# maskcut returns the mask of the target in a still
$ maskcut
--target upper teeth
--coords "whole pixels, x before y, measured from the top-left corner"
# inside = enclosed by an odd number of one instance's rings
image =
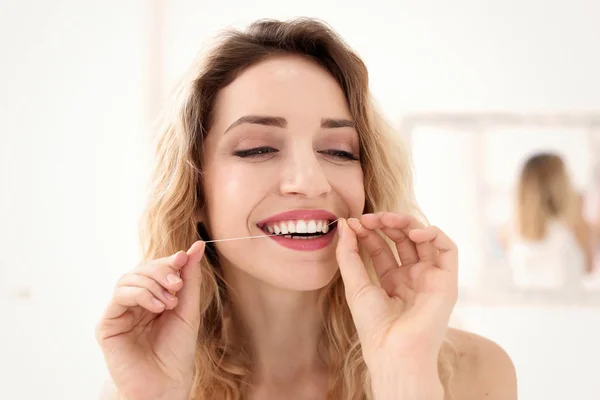
[[[276,234],[310,233],[327,233],[329,230],[329,221],[325,220],[295,220],[291,221],[283,221],[268,223],[264,228],[268,230],[268,232]]]

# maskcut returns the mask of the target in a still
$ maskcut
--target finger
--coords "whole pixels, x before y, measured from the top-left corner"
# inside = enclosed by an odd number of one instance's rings
[[[426,228],[413,230],[409,233],[410,239],[420,244],[429,243],[439,252],[439,255],[437,265],[442,269],[454,272],[456,272],[458,268],[458,249],[455,243],[440,229],[434,226],[431,226]]]
[[[380,219],[384,226],[380,229],[395,242],[401,260],[404,265],[411,265],[421,261],[434,261],[437,257],[438,253],[431,243],[425,242],[417,244],[413,242],[407,234],[414,229],[421,229],[425,227],[422,223],[415,218],[406,214],[386,213],[382,213]]]
[[[183,319],[193,326],[199,322],[200,310],[201,271],[200,262],[204,254],[205,246],[205,242],[201,241],[196,241],[187,252],[187,261],[181,270],[180,276],[183,281],[183,286],[178,294],[179,304],[175,310]]]
[[[119,287],[124,286],[146,288],[151,292],[153,296],[162,302],[166,307],[166,309],[172,309],[177,305],[178,301],[177,297],[170,292],[158,282],[150,277],[138,274],[131,273],[125,275],[120,281],[118,285]]]
[[[182,267],[186,264],[188,256],[186,252],[180,251],[170,256],[158,259],[152,260],[145,264],[152,266],[159,266],[166,267],[170,269],[175,273],[179,273]]]
[[[402,265],[411,265],[419,262],[419,255],[416,246],[407,236],[407,231],[413,229],[423,227],[420,223],[407,215],[390,213],[377,213],[375,214],[366,214],[361,217],[361,223],[369,229],[379,229],[387,236],[395,242],[396,248]]]
[[[350,305],[359,293],[366,287],[371,284],[370,278],[359,254],[357,238],[353,230],[348,225],[345,219],[342,218],[338,220],[337,228],[339,237],[336,252],[336,256],[343,281],[345,286],[346,296]]]
[[[183,282],[179,275],[179,272],[174,271],[172,266],[169,266],[165,264],[153,263],[141,265],[134,270],[133,273],[145,276],[154,280],[166,289],[173,293],[177,292],[183,287]],[[184,258],[187,260],[187,254]]]
[[[166,309],[165,304],[159,300],[147,289],[139,287],[121,286],[115,290],[113,297],[105,313],[104,317],[107,319],[117,318],[124,314],[129,308],[139,306],[153,313],[161,313]]]
[[[378,276],[381,278],[388,272],[393,269],[398,267],[397,261],[388,243],[375,231],[364,227],[358,219],[352,218],[348,220],[348,224],[373,261],[374,268]]]
[[[152,267],[163,266],[169,268],[173,273],[177,274],[182,265],[184,265],[187,260],[187,253],[180,251],[168,257],[149,261],[148,263],[137,267],[134,271]],[[122,304],[121,302],[115,300],[115,296],[118,292],[122,296],[122,291],[117,291],[121,285],[118,283],[113,297],[105,310],[103,318],[117,318],[125,313],[132,306],[126,305],[132,302],[129,300],[127,304]],[[140,304],[134,304],[134,306],[138,305],[153,312],[162,312],[166,307],[164,303],[157,299],[158,302],[148,306],[149,308],[144,307]],[[159,310],[161,303],[163,308],[164,309]],[[124,279],[127,275],[124,276],[120,281]],[[169,289],[174,288],[171,285]]]
[[[388,232],[393,234],[391,230],[395,229],[400,230],[404,236],[404,242],[403,246],[412,248],[416,250],[418,259],[420,261],[435,261],[439,253],[437,251],[431,243],[427,242],[416,243],[410,239],[409,232],[415,229],[421,229],[426,227],[421,222],[414,217],[405,214],[385,213],[381,218],[382,222],[393,229],[383,229],[384,233],[388,234]],[[401,247],[397,247],[399,252],[401,251]],[[414,262],[410,262],[410,264],[414,264]]]

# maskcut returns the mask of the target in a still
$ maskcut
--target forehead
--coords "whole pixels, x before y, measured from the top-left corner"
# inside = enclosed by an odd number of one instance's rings
[[[220,129],[244,115],[270,115],[286,118],[291,125],[299,123],[320,123],[322,118],[351,118],[345,96],[340,86],[330,73],[314,61],[302,56],[279,56],[269,58],[246,69],[230,84],[219,92],[215,102],[214,115],[215,128]]]

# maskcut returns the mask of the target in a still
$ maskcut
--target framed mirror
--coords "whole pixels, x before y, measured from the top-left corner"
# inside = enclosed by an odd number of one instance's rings
[[[475,114],[422,114],[408,116],[402,120],[401,131],[408,139],[413,158],[417,200],[431,223],[439,226],[447,232],[459,246],[460,260],[459,279],[462,297],[473,297],[482,301],[513,300],[572,302],[577,301],[592,301],[600,303],[600,115],[479,113]],[[543,206],[524,210],[521,199],[548,195],[531,188],[535,183],[522,184],[526,162],[539,155],[550,155],[561,161],[575,200],[582,223],[576,227],[562,217],[545,216],[542,224],[544,233],[534,239],[525,236],[521,215],[536,216]],[[557,178],[547,176],[551,168],[546,165],[538,169],[547,182],[557,182]],[[574,200],[568,215],[574,216]],[[557,193],[567,194],[568,190],[558,188]]]

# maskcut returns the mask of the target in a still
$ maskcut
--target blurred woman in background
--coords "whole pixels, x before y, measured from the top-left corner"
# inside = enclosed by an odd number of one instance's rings
[[[541,153],[529,158],[522,169],[518,186],[515,222],[513,229],[508,238],[508,260],[512,270],[514,284],[520,287],[547,289],[579,286],[584,276],[592,272],[594,264],[591,228],[583,216],[582,200],[573,187],[563,160],[557,154]]]

